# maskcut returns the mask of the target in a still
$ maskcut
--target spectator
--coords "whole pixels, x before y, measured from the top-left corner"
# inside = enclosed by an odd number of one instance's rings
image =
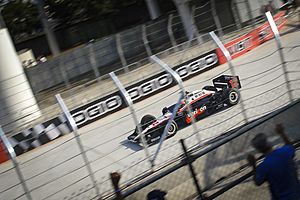
[[[112,172],[114,173],[110,173],[110,176],[112,184],[113,185],[116,197],[115,199],[118,200],[124,200],[123,196],[121,192],[121,189],[119,187],[119,183],[121,176],[118,172]]]
[[[259,133],[252,141],[252,145],[253,145],[255,149],[264,154],[265,157],[262,163],[256,166],[256,158],[252,155],[248,155],[248,160],[249,164],[253,167],[253,171],[254,175],[253,177],[255,184],[259,186],[265,182],[269,183],[270,192],[273,200],[300,200],[299,190],[300,192],[300,187],[298,179],[297,174],[296,164],[293,159],[295,155],[295,150],[291,143],[289,139],[284,132],[284,128],[281,124],[277,124],[275,130],[278,135],[283,139],[285,145],[277,149],[273,149],[272,145],[268,142],[267,138],[263,133]]]

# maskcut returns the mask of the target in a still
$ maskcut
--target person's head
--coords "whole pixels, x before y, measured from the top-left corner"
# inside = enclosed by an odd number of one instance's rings
[[[253,138],[251,142],[254,148],[260,152],[264,154],[265,154],[271,151],[272,150],[272,146],[269,142],[266,135],[264,133],[260,133],[258,134]]]
[[[165,106],[162,110],[162,114],[164,115],[169,112],[169,109],[166,107]]]
[[[154,190],[150,192],[147,194],[147,200],[162,200],[166,199],[164,197],[166,194],[166,192],[159,190]]]

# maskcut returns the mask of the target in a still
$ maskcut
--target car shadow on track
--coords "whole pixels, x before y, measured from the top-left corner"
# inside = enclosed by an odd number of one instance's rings
[[[119,143],[127,148],[137,152],[138,151],[142,150],[143,148],[144,147],[140,145],[129,141],[128,140],[124,140]]]

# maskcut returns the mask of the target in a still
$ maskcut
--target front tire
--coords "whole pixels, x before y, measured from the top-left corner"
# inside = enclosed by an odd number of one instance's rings
[[[152,115],[146,114],[148,115],[143,116],[141,120],[141,124],[142,130],[146,129],[148,126],[156,120],[156,118]]]
[[[173,120],[169,128],[167,133],[169,134],[166,136],[170,137],[174,136],[177,132],[178,130],[178,126],[176,122],[174,121]]]

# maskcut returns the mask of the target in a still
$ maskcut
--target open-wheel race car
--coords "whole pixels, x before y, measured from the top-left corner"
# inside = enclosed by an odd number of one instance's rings
[[[204,86],[202,90],[198,90],[191,92],[186,92],[185,97],[181,102],[179,108],[171,125],[167,133],[167,137],[170,137],[176,134],[179,124],[183,124],[187,125],[191,123],[193,118],[195,119],[199,119],[212,114],[224,108],[229,107],[235,105],[239,102],[240,98],[239,90],[241,86],[238,76],[222,75],[212,80],[214,86]],[[147,143],[150,144],[155,142],[159,140],[163,133],[164,129],[172,115],[172,113],[176,105],[176,104],[171,105],[162,109],[163,116],[156,118],[151,115],[145,115],[140,122],[142,133],[145,137]],[[136,128],[133,134],[128,137],[128,140],[133,142],[140,143],[141,139]],[[188,112],[188,107],[190,107],[191,113]]]

